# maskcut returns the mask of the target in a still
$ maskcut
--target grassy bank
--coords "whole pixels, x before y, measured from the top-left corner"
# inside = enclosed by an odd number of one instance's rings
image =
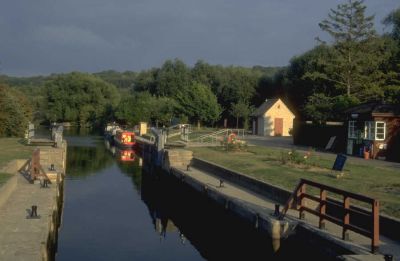
[[[255,146],[251,146],[244,152],[228,152],[224,151],[220,148],[192,148],[195,156],[226,167],[252,176],[256,178],[272,184],[277,185],[289,190],[293,190],[300,178],[305,178],[342,189],[376,198],[381,201],[381,211],[387,214],[400,218],[400,168],[385,166],[381,164],[374,164],[373,160],[367,164],[348,160],[344,168],[344,175],[338,178],[336,173],[330,170],[335,159],[335,155],[327,154],[317,154],[311,151],[310,155],[305,153],[293,152],[297,155],[292,158],[292,152],[288,150]]]
[[[0,138],[0,186],[6,182],[11,176],[11,175],[4,173],[1,172],[1,169],[6,166],[9,162],[15,159],[26,159],[30,157],[32,152],[34,148],[33,146],[26,146],[22,143],[20,138]]]

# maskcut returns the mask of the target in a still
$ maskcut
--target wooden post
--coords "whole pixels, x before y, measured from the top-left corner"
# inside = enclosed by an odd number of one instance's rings
[[[321,188],[320,191],[320,201],[319,214],[320,212],[319,221],[319,228],[321,229],[325,229],[325,225],[324,218],[323,219],[322,215],[325,215],[326,211],[326,190],[325,190]]]
[[[379,246],[379,205],[379,201],[378,200],[374,200],[372,207],[372,218],[373,228],[372,239],[371,252],[374,253],[378,250]]]
[[[345,195],[343,201],[343,209],[344,213],[343,218],[343,222],[342,239],[344,240],[348,240],[349,238],[349,236],[347,230],[347,225],[351,224],[350,223],[350,216],[348,209],[349,211],[350,205],[350,199],[349,197]]]
[[[299,204],[299,208],[298,206],[299,212],[299,219],[304,219],[305,217],[304,211],[303,208],[305,205],[305,199],[303,195],[306,193],[306,184],[302,184],[299,189],[297,193],[297,197]]]
[[[32,155],[32,162],[30,175],[31,181],[34,181],[40,174],[40,149],[38,148],[36,149],[35,149]]]

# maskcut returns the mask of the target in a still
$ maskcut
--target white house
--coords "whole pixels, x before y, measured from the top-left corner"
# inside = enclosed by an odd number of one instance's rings
[[[263,136],[290,136],[289,132],[293,127],[293,121],[295,118],[295,116],[283,102],[279,99],[268,99],[252,114],[253,118],[252,128],[253,130],[253,134]]]

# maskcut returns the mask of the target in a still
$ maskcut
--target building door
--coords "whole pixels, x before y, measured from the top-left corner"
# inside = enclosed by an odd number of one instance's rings
[[[275,118],[274,121],[274,136],[282,136],[283,134],[283,118]]]
[[[353,146],[354,140],[349,139],[347,143],[347,149],[346,151],[348,155],[353,155]]]

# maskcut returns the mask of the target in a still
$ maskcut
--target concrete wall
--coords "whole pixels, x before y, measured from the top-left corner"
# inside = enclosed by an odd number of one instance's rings
[[[192,166],[219,177],[230,182],[246,188],[273,200],[282,205],[285,205],[292,192],[283,188],[269,184],[246,175],[242,173],[235,172],[223,167],[194,157],[192,161]],[[396,233],[400,230],[400,220],[396,218],[381,214],[380,217],[380,234],[395,240],[400,240],[400,233]],[[342,218],[342,212],[335,206],[343,204],[341,202],[328,198],[327,209],[327,214],[331,215],[337,218]],[[362,215],[352,214],[351,219],[351,223],[361,227],[367,228],[370,224],[370,219]],[[370,212],[370,209],[359,207],[350,207],[362,213]]]
[[[264,118],[262,117],[257,117],[257,135],[265,136],[263,135],[265,135],[264,132],[265,134]]]

